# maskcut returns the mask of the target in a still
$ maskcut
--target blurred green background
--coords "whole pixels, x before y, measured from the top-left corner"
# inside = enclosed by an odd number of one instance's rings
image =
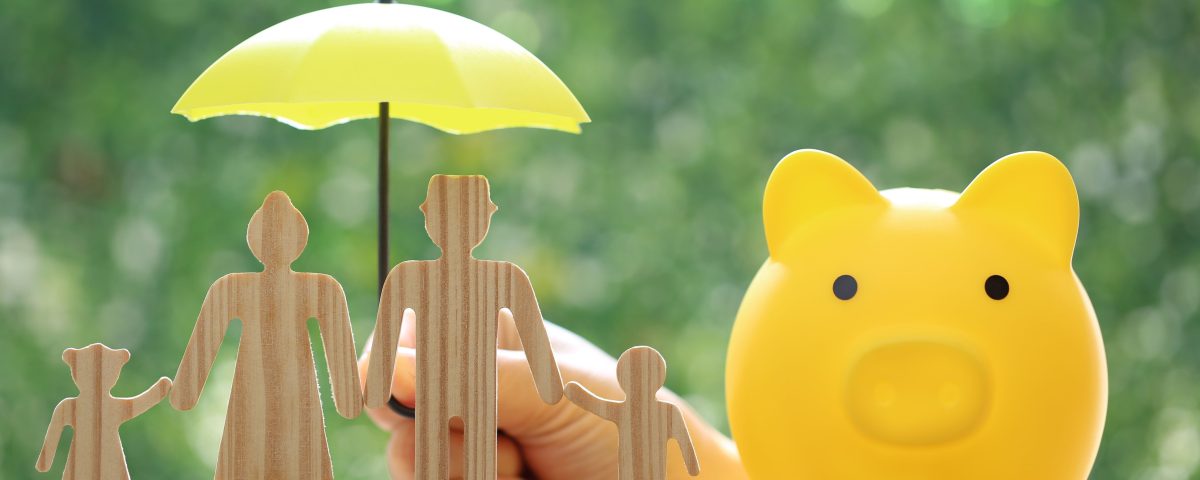
[[[533,51],[572,89],[595,121],[579,135],[517,129],[456,138],[413,123],[393,122],[393,260],[434,256],[417,207],[433,173],[487,174],[500,211],[478,257],[513,260],[529,271],[547,316],[615,354],[637,343],[660,348],[672,366],[669,385],[724,429],[723,366],[727,337],[741,294],[766,254],[759,213],[762,188],[774,163],[793,148],[822,148],[852,161],[880,187],[917,186],[959,190],[989,162],[1010,152],[1038,148],[1062,157],[1076,177],[1084,208],[1075,268],[1090,292],[1105,334],[1112,383],[1109,416],[1095,479],[1200,479],[1200,257],[1200,83],[1200,9],[1195,1],[1036,0],[644,1],[447,0],[423,2],[491,25]],[[163,375],[173,376],[208,284],[225,273],[258,269],[244,242],[245,224],[269,190],[285,189],[308,218],[313,237],[295,269],[332,274],[346,286],[360,349],[375,321],[374,122],[364,121],[308,133],[266,119],[227,117],[191,124],[167,110],[203,68],[244,38],[281,20],[341,2],[318,0],[104,0],[71,2],[6,0],[0,11],[0,360],[0,478],[58,478],[66,446],[51,473],[38,477],[32,468],[53,405],[75,391],[60,351],[98,341],[133,352],[114,394],[132,396]],[[198,409],[182,414],[162,405],[121,429],[134,478],[211,479],[235,352],[233,327]],[[342,478],[384,478],[384,436],[365,416],[349,422],[334,414],[326,396],[328,430],[336,470]]]

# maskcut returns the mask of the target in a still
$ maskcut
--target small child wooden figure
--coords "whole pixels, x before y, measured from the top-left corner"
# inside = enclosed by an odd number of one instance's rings
[[[143,393],[131,398],[114,398],[109,391],[115,384],[122,368],[131,356],[127,349],[114,350],[102,344],[96,343],[80,349],[66,349],[62,360],[70,366],[72,376],[80,392],[79,396],[62,400],[55,408],[36,467],[38,471],[45,472],[52,466],[63,428],[70,425],[75,430],[71,443],[62,479],[84,479],[120,480],[129,478],[118,429],[121,424],[147,411],[167,395],[172,383],[170,379],[163,377]]]
[[[631,348],[621,355],[617,363],[618,383],[627,396],[623,402],[608,400],[595,395],[577,382],[569,382],[565,391],[567,398],[580,407],[594,414],[617,424],[619,437],[619,478],[623,480],[665,480],[665,450],[668,439],[676,439],[689,474],[696,477],[699,473],[699,464],[685,422],[679,409],[674,405],[658,400],[656,395],[665,382],[666,365],[662,356],[653,348],[640,346]]]

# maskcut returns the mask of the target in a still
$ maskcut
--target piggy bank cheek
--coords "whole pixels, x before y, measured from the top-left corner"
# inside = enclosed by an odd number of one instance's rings
[[[805,347],[782,340],[795,337],[790,328],[778,327],[758,329],[754,339],[744,339],[732,342],[728,361],[727,392],[732,433],[747,466],[756,477],[773,478],[789,470],[787,452],[798,450],[796,431],[812,430],[802,421],[807,412],[798,404],[810,394],[814,384],[807,372],[789,367],[800,361],[794,353]],[[766,317],[754,319],[762,322],[775,323],[780,319]]]
[[[837,353],[849,332],[832,324],[827,305],[836,302],[827,284],[823,289],[805,285],[795,279],[777,276],[765,267],[750,288],[739,312],[730,344],[727,369],[728,406],[733,434],[748,469],[755,477],[778,478],[796,470],[794,451],[809,450],[809,436],[799,436],[795,432],[829,431],[822,421],[838,421],[838,417],[831,414],[840,371],[845,367],[832,365],[844,361]]]
[[[1042,461],[1042,467],[1084,472],[1090,467],[1100,440],[1107,402],[1107,373],[1101,335],[1085,293],[1074,280],[1047,278],[1043,281],[1025,282],[1023,292],[1014,292],[1004,318],[992,321],[1007,321],[1006,328],[988,337],[996,383],[990,440],[1002,441],[1019,432],[1023,438],[1036,438],[1042,445],[1040,455],[1024,454],[1030,466]],[[1040,293],[1036,296],[1026,294],[1030,289]],[[1059,478],[1073,478],[1064,473]]]

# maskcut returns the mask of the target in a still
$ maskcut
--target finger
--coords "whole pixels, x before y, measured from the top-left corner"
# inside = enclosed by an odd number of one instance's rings
[[[397,425],[387,445],[387,452],[389,471],[393,480],[412,480],[415,476],[415,437],[414,432],[415,426],[413,422],[407,421]]]
[[[368,333],[366,344],[365,344],[360,356],[360,361],[370,357],[370,353],[373,347],[374,333],[374,329],[369,335]]]
[[[403,314],[399,336],[398,347],[407,348],[415,348],[416,332],[416,317],[415,312],[411,309],[405,309]]]
[[[516,443],[509,437],[497,434],[496,449],[496,473],[497,477],[515,476],[519,475],[523,468],[523,461],[520,454],[520,450]],[[464,474],[464,465],[465,437],[462,431],[451,431],[451,459],[450,478],[462,478]]]
[[[519,446],[512,438],[504,435],[500,435],[497,441],[497,475],[502,478],[507,477],[518,477],[524,468],[524,463]]]
[[[404,405],[411,406],[415,405],[415,351],[410,348],[401,348],[397,350],[395,367],[392,377],[391,395]],[[397,423],[402,422],[411,423],[411,419],[397,415],[388,405],[377,408],[368,408],[367,412],[370,418],[383,429],[390,431],[395,430]],[[364,373],[366,369],[366,359],[359,361],[360,373]]]
[[[414,348],[415,344],[415,312],[411,309],[406,309],[403,315],[400,332],[398,338],[397,349],[404,348]],[[360,367],[360,378],[365,378],[367,361],[371,356],[374,345],[375,332],[373,331],[368,337],[359,359]]]
[[[508,350],[521,350],[521,344],[519,335],[512,312],[507,308],[502,308],[498,314],[498,321],[496,338],[498,348]]]
[[[411,479],[415,477],[416,453],[415,425],[409,421],[395,430],[388,445],[389,468],[393,479]],[[496,473],[499,478],[517,477],[524,467],[519,447],[509,436],[499,436],[496,445]],[[449,435],[449,477],[453,479],[463,478],[465,469],[464,458],[464,433],[459,430],[450,430]]]
[[[405,309],[400,332],[392,379],[391,395],[403,404],[410,406],[415,405],[415,367],[413,347],[415,343],[415,313],[410,309]],[[368,408],[367,412],[374,422],[383,429],[389,431],[393,429],[397,421],[408,420],[392,411],[390,407],[385,405],[377,408]],[[360,378],[366,379],[373,343],[373,334],[369,339],[359,360],[359,370]]]

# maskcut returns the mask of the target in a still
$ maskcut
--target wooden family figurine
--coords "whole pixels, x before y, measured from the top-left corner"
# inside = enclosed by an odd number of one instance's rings
[[[122,368],[131,356],[126,349],[115,350],[98,343],[79,349],[66,349],[61,357],[70,367],[72,377],[79,390],[79,396],[64,399],[55,408],[36,466],[39,472],[47,472],[53,463],[63,429],[70,425],[74,430],[63,475],[64,479],[87,479],[120,480],[129,478],[123,449],[118,430],[121,424],[140,415],[161,401],[171,388],[171,380],[163,377],[143,393],[131,398],[116,398],[111,395],[111,390],[117,381]]]
[[[367,375],[365,395],[367,407],[382,407],[389,399],[401,320],[415,321],[416,389],[416,479],[449,479],[449,432],[451,418],[460,418],[464,428],[465,480],[494,480],[496,476],[497,415],[496,359],[498,319],[505,308],[512,314],[540,396],[547,403],[557,403],[562,395],[562,385],[535,294],[523,269],[509,262],[476,260],[470,253],[485,237],[496,206],[491,202],[488,182],[483,176],[433,176],[422,208],[427,233],[443,252],[437,260],[403,262],[394,267],[386,278],[382,293]]]
[[[512,317],[541,399],[552,405],[563,397],[563,386],[534,291],[523,269],[509,262],[476,260],[470,253],[486,237],[494,206],[486,177],[436,175],[431,180],[423,206],[427,234],[443,252],[437,260],[402,262],[393,268],[383,285],[364,391],[360,389],[355,348],[346,299],[341,285],[329,275],[292,272],[291,265],[303,251],[309,234],[306,221],[284,192],[272,192],[252,217],[247,232],[248,247],[265,267],[262,272],[229,274],[217,280],[208,290],[173,383],[165,377],[137,398],[113,398],[109,393],[130,353],[97,344],[63,353],[81,394],[64,400],[56,407],[36,468],[48,471],[64,426],[76,428],[64,475],[66,479],[128,479],[117,427],[169,396],[171,405],[182,411],[195,407],[232,319],[243,322],[233,382],[215,473],[216,479],[333,479],[333,475],[307,321],[316,317],[325,352],[336,411],[346,418],[356,418],[363,406],[382,407],[389,400],[401,321],[414,321],[416,362],[416,479],[447,479],[450,471],[449,439],[451,419],[460,419],[464,429],[465,480],[493,480],[496,476],[497,413],[496,364],[498,322],[502,315]],[[618,380],[627,397],[623,403],[599,398],[573,381],[566,392],[573,403],[619,425],[621,479],[664,479],[666,441],[676,439],[691,475],[700,469],[679,409],[655,398],[665,379],[665,361],[650,347],[634,347],[618,360]]]
[[[332,471],[307,321],[316,317],[324,347],[336,409],[343,417],[354,418],[361,412],[362,402],[354,342],[345,295],[340,284],[329,275],[293,272],[291,266],[305,248],[309,232],[305,219],[282,191],[271,193],[249,222],[247,241],[252,252],[265,267],[262,272],[229,274],[217,280],[209,289],[177,372],[169,400],[176,409],[189,410],[196,404],[231,320],[238,319],[243,323],[231,393],[215,474],[216,479],[332,479]]]
[[[617,364],[617,379],[627,398],[622,402],[605,399],[595,395],[577,382],[570,382],[566,388],[566,396],[571,402],[588,411],[617,425],[619,438],[619,478],[623,480],[665,480],[665,453],[667,441],[672,438],[677,442],[689,474],[695,476],[699,474],[700,468],[685,422],[679,409],[672,404],[657,400],[657,393],[664,384],[666,376],[666,364],[662,356],[653,348],[641,346],[631,348],[621,355]]]

